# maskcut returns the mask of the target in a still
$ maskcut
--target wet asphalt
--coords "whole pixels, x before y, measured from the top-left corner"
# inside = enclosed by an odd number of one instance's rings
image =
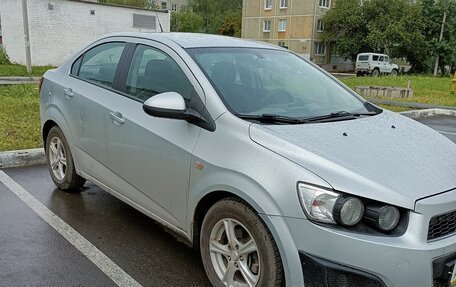
[[[200,259],[198,252],[178,241],[153,220],[89,182],[85,186],[82,192],[74,193],[63,192],[55,187],[50,178],[47,166],[37,166],[25,168],[2,170],[49,209],[84,237],[139,283],[144,286],[210,286]],[[0,182],[0,286],[115,286],[114,282],[93,263],[33,211]],[[439,131],[456,143],[456,119],[449,117],[437,117],[418,120]]]

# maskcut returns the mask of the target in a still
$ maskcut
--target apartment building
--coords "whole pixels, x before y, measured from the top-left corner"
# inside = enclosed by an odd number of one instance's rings
[[[324,26],[322,19],[326,12],[334,6],[336,0],[243,0],[242,37],[247,39],[258,40],[286,47],[304,57],[313,61],[317,64],[323,66],[331,64],[331,56],[330,47],[321,41],[321,33],[323,32]]]

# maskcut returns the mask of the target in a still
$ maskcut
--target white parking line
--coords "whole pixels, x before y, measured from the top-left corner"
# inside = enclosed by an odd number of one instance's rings
[[[20,199],[32,209],[36,213],[75,247],[91,261],[112,280],[119,286],[142,286],[123,270],[80,234],[45,206],[32,195],[2,171],[0,171],[0,181]]]

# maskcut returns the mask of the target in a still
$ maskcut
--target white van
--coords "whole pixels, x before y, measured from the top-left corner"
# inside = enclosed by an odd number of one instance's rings
[[[357,76],[371,75],[377,77],[382,74],[386,74],[397,75],[399,70],[398,65],[391,63],[389,56],[384,54],[368,53],[362,53],[358,54],[356,62],[356,72]]]

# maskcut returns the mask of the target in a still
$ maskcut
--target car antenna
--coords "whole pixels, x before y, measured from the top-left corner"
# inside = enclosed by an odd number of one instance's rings
[[[155,10],[158,21],[159,26],[160,28],[160,32],[163,32],[163,28],[161,24],[160,18],[159,17],[158,12],[159,11]]]

